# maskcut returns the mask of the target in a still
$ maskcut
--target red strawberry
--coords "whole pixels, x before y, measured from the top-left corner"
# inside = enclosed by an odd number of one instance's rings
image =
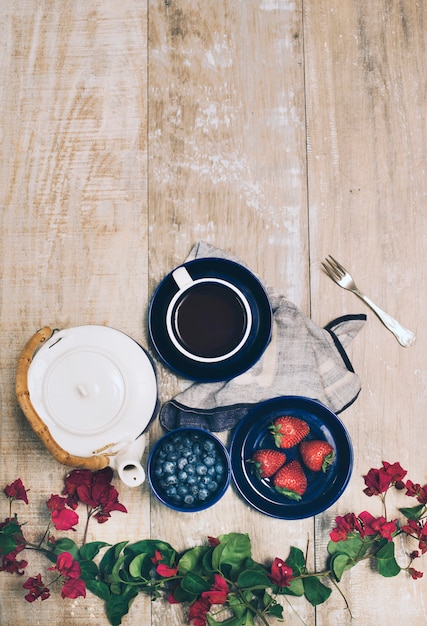
[[[273,424],[269,427],[273,434],[276,446],[282,448],[290,448],[298,444],[309,433],[310,429],[306,422],[293,416],[280,416],[274,420]]]
[[[253,455],[250,461],[254,464],[255,471],[260,478],[266,478],[270,477],[274,474],[283,466],[286,461],[286,456],[284,453],[277,450],[267,449],[258,449]]]
[[[321,471],[326,472],[328,468],[332,463],[334,459],[334,449],[327,441],[321,440],[309,440],[301,443],[299,447],[302,459],[307,468],[316,472]]]
[[[281,468],[274,477],[273,484],[276,490],[280,493],[294,500],[300,500],[307,487],[307,479],[301,465],[298,460],[293,460]]]

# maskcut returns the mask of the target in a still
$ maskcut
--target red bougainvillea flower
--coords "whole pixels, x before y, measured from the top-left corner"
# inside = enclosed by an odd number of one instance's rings
[[[407,490],[406,495],[415,497],[421,504],[427,504],[427,484],[422,487],[420,484],[414,483],[410,480],[406,481],[405,486]]]
[[[207,598],[201,597],[193,603],[189,610],[188,624],[189,623],[193,622],[194,626],[205,626],[207,623],[207,614],[211,608],[211,604]]]
[[[155,552],[155,556],[150,559],[156,566],[156,571],[160,576],[165,577],[170,577],[175,575],[178,571],[178,567],[174,566],[172,567],[163,562],[163,557],[160,552],[156,550]]]
[[[208,536],[208,542],[211,547],[215,547],[220,544],[220,542],[218,538],[214,537]]]
[[[56,530],[77,530],[73,527],[78,524],[79,519],[78,515],[74,510],[66,508],[67,504],[67,499],[60,496],[52,494],[46,503],[48,510],[51,511],[51,518]]]
[[[79,562],[74,560],[73,556],[68,552],[64,552],[58,555],[55,567],[48,569],[56,569],[62,576],[75,579],[80,577],[81,573],[81,570]]]
[[[414,569],[410,567],[408,570],[409,573],[414,580],[418,579],[423,577],[423,573]]]
[[[400,463],[396,462],[391,464],[383,460],[383,467],[386,473],[390,476],[392,485],[393,483],[396,489],[400,489],[404,488],[403,478],[407,475],[407,471],[401,467]]]
[[[226,602],[228,593],[229,593],[229,588],[225,579],[220,575],[215,573],[214,578],[214,582],[212,588],[208,591],[202,592],[201,596],[206,599],[212,604],[223,604]]]
[[[364,492],[367,496],[379,495],[386,492],[392,483],[398,488],[404,488],[403,479],[407,473],[398,462],[391,464],[383,460],[383,468],[371,468],[368,473],[368,474],[363,477],[366,485]]]
[[[359,519],[363,522],[364,532],[365,535],[374,535],[378,533],[380,536],[390,541],[392,540],[393,536],[397,529],[397,520],[391,521],[387,521],[385,517],[382,516],[377,518],[373,517],[369,512],[365,511],[359,514]]]
[[[69,598],[74,599],[81,596],[86,598],[86,585],[84,581],[80,578],[70,578],[64,582],[61,592],[62,598]]]
[[[15,573],[22,576],[25,572],[24,571],[28,564],[27,560],[17,560],[17,555],[23,548],[17,548],[17,549],[10,553],[2,556],[2,561],[0,567],[0,571],[4,571],[10,573]]]
[[[28,504],[27,491],[24,486],[21,479],[17,478],[16,480],[5,488],[4,491],[7,497],[16,500],[21,500],[27,504]]]
[[[342,540],[346,540],[349,533],[354,531],[358,531],[364,537],[363,527],[360,520],[358,518],[354,513],[348,513],[343,516],[337,516],[335,519],[336,527],[330,532],[330,537],[333,542],[337,542]]]
[[[40,598],[42,602],[50,596],[50,590],[45,586],[43,582],[40,573],[35,577],[30,577],[23,585],[24,590],[25,588],[29,592],[24,596],[27,601],[31,603]]]
[[[68,474],[65,480],[65,486],[63,494],[68,496],[69,505],[75,507],[79,500],[91,508],[98,523],[103,523],[109,520],[111,511],[119,511],[127,513],[127,509],[118,501],[118,492],[111,483],[113,472],[112,468],[108,467],[101,470],[93,472],[89,470],[74,470]]]
[[[282,559],[276,557],[273,562],[271,568],[271,574],[269,575],[275,584],[276,584],[280,587],[285,587],[289,586],[293,573],[292,568],[287,565]]]
[[[419,544],[418,546],[422,554],[425,554],[427,551],[427,524],[420,521],[412,520],[408,520],[406,525],[402,526],[402,530],[406,533],[419,540]]]
[[[47,568],[50,570],[57,570],[64,580],[61,594],[63,598],[76,598],[80,596],[86,597],[86,583],[80,578],[81,572],[81,568],[79,562],[75,560],[70,552],[64,552],[58,555],[55,567]]]

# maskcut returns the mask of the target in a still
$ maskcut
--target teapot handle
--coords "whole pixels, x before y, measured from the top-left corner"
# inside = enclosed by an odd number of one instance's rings
[[[52,336],[54,331],[49,327],[43,327],[34,334],[28,341],[24,347],[19,357],[18,361],[16,377],[16,394],[17,400],[26,418],[33,430],[56,460],[65,465],[71,466],[83,469],[98,470],[105,468],[110,464],[110,459],[108,454],[95,455],[91,457],[81,457],[72,455],[59,446],[53,438],[48,428],[39,416],[31,402],[27,379],[28,369],[36,352],[44,342]]]

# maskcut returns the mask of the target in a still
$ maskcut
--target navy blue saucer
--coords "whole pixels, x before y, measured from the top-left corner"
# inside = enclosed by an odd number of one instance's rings
[[[225,361],[213,363],[196,362],[180,352],[169,339],[166,327],[166,313],[170,302],[178,289],[171,272],[160,283],[152,296],[148,313],[148,327],[152,345],[163,362],[176,373],[186,378],[201,382],[211,382],[228,380],[246,371],[256,363],[265,350],[271,338],[272,324],[272,310],[267,294],[263,286],[253,273],[243,266],[227,259],[206,257],[187,262],[184,266],[194,280],[201,278],[220,278],[233,284],[246,296],[251,309],[253,321],[251,332],[245,344],[239,352]]]
[[[299,396],[282,396],[259,403],[238,424],[233,432],[230,448],[230,453],[233,481],[240,495],[255,509],[269,516],[282,519],[298,519],[310,517],[320,513],[328,508],[338,499],[345,489],[351,476],[353,464],[353,453],[350,438],[344,426],[337,416],[319,401]],[[306,492],[299,501],[289,499],[275,490],[268,479],[260,480],[253,471],[253,465],[249,461],[256,450],[263,448],[277,449],[269,427],[279,415],[292,415],[306,421],[311,429],[307,439],[325,439],[335,448],[335,457],[333,463],[326,472],[315,472],[305,469],[308,484]],[[298,447],[284,450],[288,462],[296,458],[300,461]]]

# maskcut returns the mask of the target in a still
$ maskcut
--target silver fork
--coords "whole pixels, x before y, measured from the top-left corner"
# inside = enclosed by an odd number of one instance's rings
[[[376,314],[382,322],[395,336],[401,345],[405,347],[411,346],[415,340],[415,335],[409,330],[405,328],[392,317],[383,311],[376,305],[363,293],[359,290],[352,277],[344,267],[337,261],[333,257],[329,255],[321,265],[328,276],[341,287],[354,293],[366,303]]]

